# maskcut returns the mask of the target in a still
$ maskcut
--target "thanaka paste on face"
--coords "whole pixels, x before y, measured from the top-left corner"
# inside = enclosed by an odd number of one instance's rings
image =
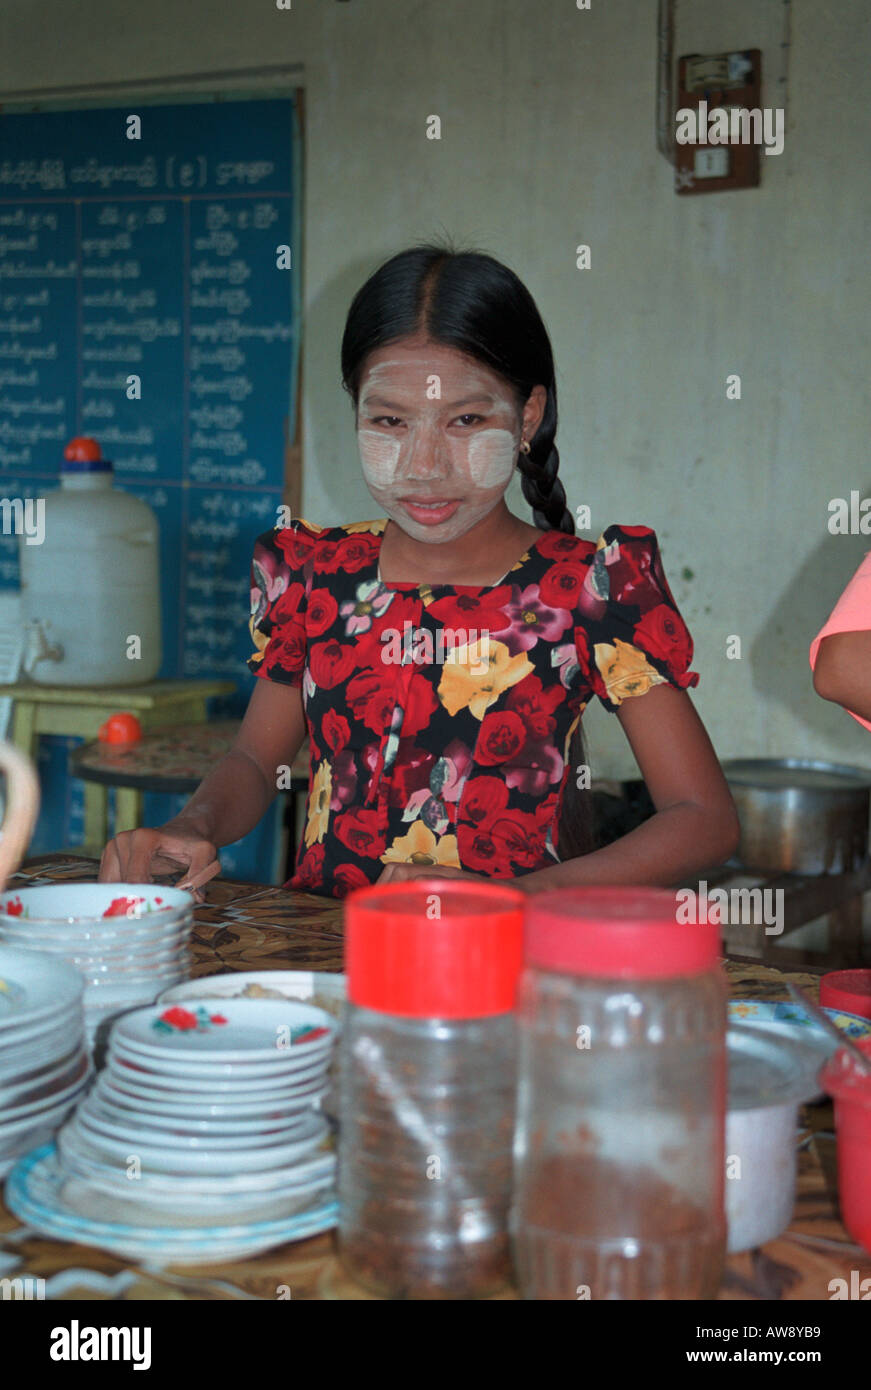
[[[470,429],[465,436],[447,435],[442,426],[445,408],[442,399],[429,400],[424,390],[422,409],[401,432],[361,425],[358,429],[358,443],[364,476],[372,496],[399,527],[415,539],[430,543],[442,543],[459,538],[492,510],[502,498],[516,466],[519,438],[515,430],[504,428]],[[434,374],[430,354],[423,353],[419,359],[395,359],[374,365],[367,373],[360,406],[370,415],[382,407],[368,406],[365,401],[393,368],[405,369],[428,383]],[[440,524],[429,526],[411,519],[399,500],[407,495],[461,500],[456,512]],[[499,394],[486,414],[513,420],[516,408],[510,397]],[[481,379],[467,370],[459,374],[457,389],[470,396]],[[493,396],[492,386],[482,383],[482,395]]]
[[[400,454],[400,440],[376,429],[361,427],[358,431],[358,443],[364,475],[368,485],[380,488],[388,487],[395,480]]]

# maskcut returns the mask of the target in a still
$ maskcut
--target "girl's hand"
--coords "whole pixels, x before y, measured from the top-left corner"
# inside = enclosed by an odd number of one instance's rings
[[[482,876],[474,874],[450,866],[431,866],[396,863],[389,863],[385,868],[377,881],[379,884],[411,880],[417,878],[431,878],[440,877],[481,881]]]
[[[102,856],[98,878],[98,882],[151,883],[156,877],[170,875],[181,870],[185,877],[191,877],[212,863],[217,857],[216,846],[196,831],[171,823],[155,829],[144,828],[120,833],[106,845]],[[197,902],[202,900],[202,890],[192,890]]]

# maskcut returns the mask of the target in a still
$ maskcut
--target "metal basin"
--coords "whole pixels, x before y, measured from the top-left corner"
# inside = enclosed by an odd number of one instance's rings
[[[808,875],[837,874],[858,870],[867,858],[871,799],[871,773],[866,769],[801,758],[733,759],[722,764],[738,813],[742,833],[736,856],[743,867],[761,872],[785,872]]]

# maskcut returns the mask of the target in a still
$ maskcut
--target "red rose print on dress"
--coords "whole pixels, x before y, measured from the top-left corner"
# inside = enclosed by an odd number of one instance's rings
[[[541,864],[545,835],[530,814],[519,811],[508,811],[488,817],[474,827],[461,823],[458,827],[458,851],[462,863],[469,871],[484,873],[494,877],[505,877],[513,872],[529,870]]]
[[[335,638],[313,644],[310,649],[309,664],[312,676],[316,686],[322,689],[333,689],[344,681],[351,673],[355,666],[355,651],[353,646],[341,644]]]
[[[285,528],[274,533],[275,544],[284,556],[287,565],[294,569],[301,569],[313,555],[317,537],[304,531],[291,528]]]
[[[635,633],[647,654],[665,663],[676,676],[685,672],[692,658],[692,641],[682,620],[676,612],[667,605],[662,604],[647,611],[636,626]]]
[[[539,586],[541,600],[555,608],[571,610],[577,605],[581,589],[589,569],[588,564],[578,559],[559,561],[543,576]]]
[[[501,845],[497,844],[489,829],[490,821],[488,820],[478,825],[459,824],[457,831],[458,852],[463,868],[471,872],[484,874],[491,877],[510,876],[510,866],[501,862]]]
[[[318,588],[311,591],[306,608],[306,627],[309,637],[321,636],[332,626],[338,615],[338,606],[335,599],[329,591],[323,588]]]
[[[645,536],[639,536],[635,543],[627,542],[620,544],[617,559],[609,570],[612,595],[617,602],[638,607],[642,613],[661,604],[663,596],[658,585],[653,564],[653,552],[650,539],[653,533],[648,531]],[[645,528],[633,528],[643,532]]]
[[[581,671],[593,692],[605,699],[609,699],[606,685],[591,653],[588,635],[585,628],[575,628],[575,645],[577,656]]]
[[[296,629],[288,626],[282,630],[281,635],[274,634],[269,642],[264,659],[262,669],[265,674],[273,677],[278,671],[289,675],[299,676],[304,668],[306,652],[306,644],[304,635]]]
[[[445,627],[460,632],[475,632],[480,635],[486,632],[495,632],[505,626],[507,619],[506,605],[511,602],[511,586],[503,585],[482,594],[461,593],[438,599],[428,606],[427,613]]]
[[[299,581],[290,584],[276,600],[269,614],[270,620],[274,626],[291,622],[297,617],[300,602],[304,594],[304,587]]]
[[[389,726],[395,702],[394,685],[395,676],[388,679],[384,673],[371,670],[362,670],[350,680],[347,688],[346,697],[354,718],[362,723],[380,737]]]
[[[666,585],[655,534],[647,528],[611,526],[596,543],[559,532],[541,533],[498,587],[407,583],[392,588],[378,579],[378,558],[386,522],[309,530],[297,523],[280,541],[271,531],[256,541],[255,556],[252,672],[301,686],[315,781],[308,821],[313,830],[335,831],[300,849],[292,887],[340,898],[379,879],[385,859],[408,860],[403,845],[449,845],[446,860],[470,872],[506,881],[554,863],[561,807],[572,770],[563,766],[572,727],[594,692],[613,711],[604,680],[623,698],[640,698],[658,676],[680,689],[699,679],[694,673],[681,675],[693,645]],[[420,630],[437,639],[446,631],[490,636],[489,655],[483,671],[452,671],[414,635]]]
[[[330,709],[325,713],[322,725],[323,738],[333,754],[340,752],[348,743],[350,736],[350,725],[343,715],[337,714],[334,710]]]
[[[356,808],[339,813],[334,819],[334,830],[339,839],[348,849],[362,857],[377,858],[386,850],[386,842],[379,829],[379,817],[376,810]]]
[[[592,543],[563,532],[551,531],[542,534],[535,544],[536,551],[547,558],[556,561],[578,559],[592,548]]]
[[[554,713],[565,697],[557,686],[545,691],[541,679],[533,675],[527,677],[509,691],[506,700],[506,707],[519,715],[533,738],[542,739],[552,734],[556,726]]]
[[[414,737],[429,725],[433,715],[439,707],[439,703],[435,688],[428,680],[418,680],[413,682],[405,697],[401,733],[403,738]]]
[[[430,774],[436,760],[434,754],[428,750],[415,746],[413,738],[400,740],[396,763],[391,779],[389,797],[391,805],[406,809],[411,799],[425,792],[424,799],[430,794]]]
[[[526,741],[526,731],[522,721],[516,713],[507,710],[502,712],[492,712],[484,717],[476,746],[476,760],[482,764],[492,766],[504,762],[518,753]]]
[[[337,885],[336,897],[344,897],[357,888],[370,886],[370,880],[357,865],[349,864],[340,864],[336,867],[334,875]]]
[[[463,803],[463,817],[479,824],[507,807],[509,799],[508,789],[504,781],[496,777],[484,775],[475,777],[469,781]]]
[[[290,882],[289,886],[299,891],[313,891],[321,885],[323,876],[323,867],[326,850],[323,842],[315,845],[306,852],[298,865],[295,873]]]
[[[320,547],[318,553],[318,569],[324,573],[355,573],[365,567],[375,563],[380,549],[380,538],[369,533],[359,532],[348,536],[328,546]]]
[[[541,862],[544,837],[533,816],[526,812],[515,810],[493,818],[490,824],[490,831],[495,841],[500,845],[503,855],[507,855],[513,867],[521,869],[531,869]]]
[[[545,833],[553,821],[558,809],[558,793],[554,792],[539,802],[533,814],[540,832]]]

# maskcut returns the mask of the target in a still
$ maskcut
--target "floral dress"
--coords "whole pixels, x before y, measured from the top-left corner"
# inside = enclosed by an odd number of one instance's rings
[[[389,862],[450,866],[501,879],[521,876],[559,861],[555,845],[563,792],[573,771],[566,763],[571,736],[592,694],[609,710],[661,683],[694,687],[700,677],[689,670],[694,645],[667,584],[654,531],[641,526],[608,526],[596,543],[555,531],[543,532],[498,584],[485,586],[381,582],[378,558],[386,519],[323,529],[300,519],[258,538],[253,556],[250,629],[256,650],[247,664],[258,677],[301,687],[311,750],[307,818],[289,888],[339,897],[376,880]]]

